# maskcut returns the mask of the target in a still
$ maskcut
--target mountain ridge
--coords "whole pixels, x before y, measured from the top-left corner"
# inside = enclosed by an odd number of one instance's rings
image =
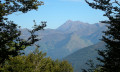
[[[81,49],[83,48],[97,43],[97,41],[98,43],[100,38],[101,40],[102,34],[102,30],[105,30],[105,26],[103,25],[99,25],[99,23],[93,24],[87,24],[89,23],[85,24],[85,23],[78,21],[67,21],[63,24],[64,27],[62,28],[61,29],[62,25],[59,28],[55,29],[48,29],[41,31],[37,31],[39,32],[35,33],[39,35],[39,37],[37,37],[42,39],[38,42],[36,44],[40,45],[41,48],[39,49],[42,50],[45,52],[47,52],[48,56],[50,56],[54,59],[59,58],[57,59],[61,59],[66,56],[74,52],[75,51],[79,50],[77,49]],[[23,30],[23,31],[22,35],[23,34],[22,36],[24,37],[29,35],[27,33],[23,33],[25,32],[27,32]],[[28,49],[28,52],[31,48],[32,51],[32,47],[30,48],[27,48],[25,51],[26,53]],[[69,23],[66,25],[70,25],[68,26],[64,26],[66,23]],[[70,24],[72,24],[73,27],[72,27],[71,26]],[[79,23],[83,23],[84,24],[81,24]],[[69,27],[71,27],[71,28],[69,28]],[[68,28],[68,30],[66,29]]]

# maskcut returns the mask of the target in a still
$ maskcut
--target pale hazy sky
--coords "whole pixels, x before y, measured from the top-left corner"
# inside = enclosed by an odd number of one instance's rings
[[[14,22],[20,26],[22,26],[22,28],[30,28],[32,27],[34,23],[33,24],[33,20],[36,20],[37,24],[40,24],[40,21],[47,21],[47,28],[51,28],[54,29],[58,27],[67,21],[67,20],[80,21],[92,24],[97,23],[102,20],[104,20],[107,18],[103,17],[103,13],[105,13],[99,10],[92,9],[92,8],[88,6],[88,4],[83,1],[85,0],[41,0],[44,1],[45,5],[39,7],[38,11],[36,11],[34,10],[29,12],[25,14],[19,12],[18,14],[18,12],[8,16],[9,20],[13,20]]]

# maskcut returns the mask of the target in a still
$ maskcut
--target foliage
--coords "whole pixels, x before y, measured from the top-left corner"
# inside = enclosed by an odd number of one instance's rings
[[[98,65],[95,65],[93,60],[87,60],[89,61],[85,64],[90,67],[86,69],[82,69],[82,72],[103,72],[102,69],[103,68]]]
[[[0,1],[0,72],[73,72],[73,70],[71,66],[67,61],[63,61],[53,60],[49,57],[45,57],[46,55],[46,53],[39,52],[39,51],[37,48],[32,54],[31,52],[28,56],[22,55],[20,55],[24,53],[20,52],[25,49],[27,47],[32,45],[40,39],[36,38],[39,36],[35,34],[36,31],[41,30],[46,26],[46,22],[42,22],[41,21],[42,25],[36,25],[35,21],[34,20],[35,26],[34,24],[33,30],[29,30],[30,34],[31,34],[29,38],[25,40],[20,38],[21,32],[19,29],[20,27],[12,21],[8,21],[8,20],[5,16],[9,15],[15,12],[19,12],[26,13],[31,10],[37,10],[38,8],[38,6],[43,5],[43,3],[42,1],[34,0],[7,0],[3,1]],[[38,47],[40,46],[35,45]]]
[[[62,61],[56,60],[55,61],[53,60],[49,57],[45,57],[46,53],[42,53],[41,51],[39,52],[37,48],[36,51],[35,51],[27,56],[22,56],[10,57],[10,60],[6,61],[5,66],[4,64],[3,71],[6,72],[73,72],[72,66],[66,61]]]
[[[91,3],[86,0],[86,1],[89,5],[90,6],[95,9],[99,9],[105,12],[104,16],[105,16],[109,19],[105,21],[102,21],[102,23],[106,23],[108,25],[106,25],[108,29],[109,30],[107,30],[102,33],[106,34],[102,37],[102,42],[103,40],[106,44],[106,49],[104,50],[98,50],[98,54],[103,58],[97,58],[97,60],[98,60],[103,64],[99,65],[101,68],[99,72],[120,72],[120,53],[119,55],[120,51],[120,24],[119,26],[120,22],[120,5],[119,1],[115,0],[95,0],[92,2]]]
[[[12,21],[8,21],[6,17],[7,16],[14,13],[15,12],[19,12],[26,13],[31,10],[37,10],[38,8],[38,6],[43,5],[43,2],[35,0],[3,0],[5,1],[0,1],[0,66],[3,66],[6,59],[7,60],[10,58],[8,57],[12,57],[23,54],[22,52],[21,54],[21,50],[23,50],[28,46],[30,46],[39,40],[37,37],[37,35],[35,35],[35,32],[39,30],[41,30],[47,25],[44,23],[41,24],[43,25],[34,25],[34,26],[33,30],[29,31],[31,35],[27,40],[22,39],[20,38],[21,32],[19,30],[20,27]]]

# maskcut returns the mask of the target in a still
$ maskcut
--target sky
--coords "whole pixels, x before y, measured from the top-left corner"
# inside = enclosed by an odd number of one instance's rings
[[[92,24],[97,23],[102,20],[106,20],[106,19],[103,15],[104,11],[103,13],[102,11],[93,9],[86,3],[85,2],[84,0],[42,0],[44,3],[44,5],[38,7],[40,8],[36,11],[37,10],[28,11],[30,12],[23,14],[25,13],[17,12],[8,16],[8,19],[13,21],[17,24],[23,28],[32,28],[33,24],[34,26],[33,20],[35,20],[37,24],[40,24],[41,21],[47,21],[47,26],[46,28],[56,29],[57,28],[63,24],[68,20],[77,21],[79,21]]]

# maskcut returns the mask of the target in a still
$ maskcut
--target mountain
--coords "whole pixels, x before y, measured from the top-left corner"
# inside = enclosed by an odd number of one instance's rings
[[[65,32],[74,32],[80,30],[82,30],[87,29],[85,28],[90,26],[90,24],[81,22],[79,21],[75,21],[69,20],[64,23],[64,24],[57,28],[57,30],[59,30]]]
[[[96,59],[96,57],[100,57],[99,56],[97,52],[97,50],[103,50],[105,47],[105,43],[104,42],[100,42],[94,45],[89,46],[82,49],[80,49],[73,53],[65,57],[64,60],[66,60],[70,62],[74,68],[74,72],[81,72],[81,69],[85,69],[89,67],[85,64],[88,60],[93,60],[94,64],[97,64],[98,62]]]
[[[36,44],[40,45],[40,50],[42,50],[43,51],[48,53],[46,54],[54,59],[59,58],[57,59],[61,59],[70,54],[76,51],[85,47],[87,47],[94,44],[98,43],[101,38],[103,34],[102,35],[102,31],[106,29],[104,24],[99,23],[93,24],[84,23],[79,21],[75,21],[69,20],[67,21],[62,25],[56,29],[47,29],[40,31],[39,31],[36,33],[40,36],[37,38],[41,38],[41,40]],[[28,29],[22,29],[24,30],[20,30],[22,31],[22,36],[20,37],[26,38],[30,35],[29,34],[26,30]],[[32,47],[30,47],[25,50],[26,54],[35,49]]]

